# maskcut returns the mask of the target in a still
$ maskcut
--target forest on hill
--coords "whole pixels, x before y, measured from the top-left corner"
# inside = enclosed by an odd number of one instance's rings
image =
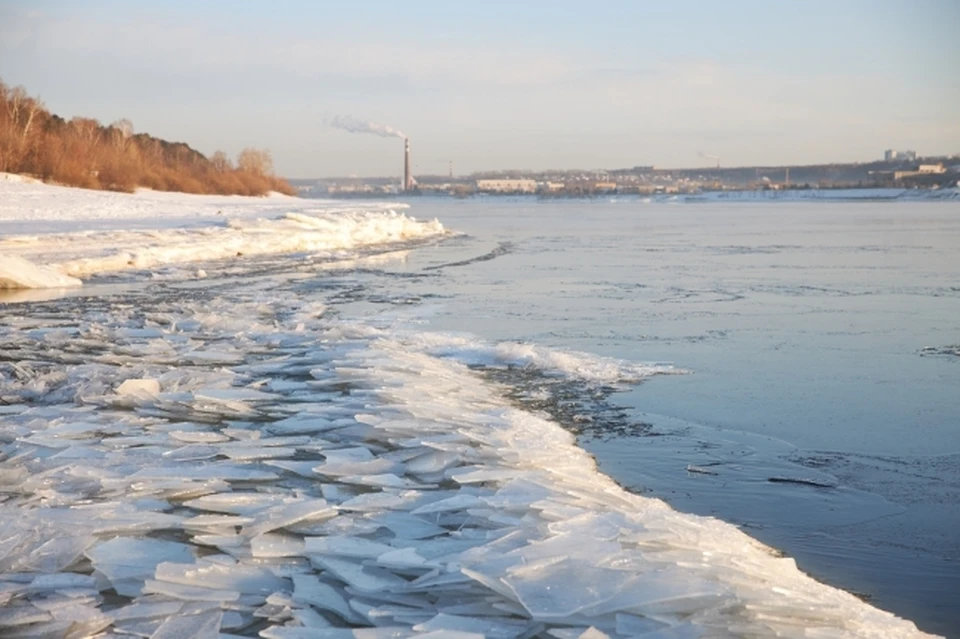
[[[291,195],[297,193],[287,181],[274,175],[271,154],[266,150],[247,148],[240,152],[234,162],[220,150],[208,157],[183,142],[171,142],[143,133],[135,133],[130,120],[120,120],[105,126],[93,118],[77,117],[67,120],[49,112],[39,98],[30,96],[22,86],[10,88],[0,80],[0,171],[30,175],[47,182],[86,188],[131,192],[140,186],[156,190],[208,194],[264,195],[273,190]]]

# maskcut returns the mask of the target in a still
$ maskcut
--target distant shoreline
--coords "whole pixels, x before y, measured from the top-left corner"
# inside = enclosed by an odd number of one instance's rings
[[[699,191],[644,193],[615,191],[584,193],[537,193],[507,192],[501,193],[473,192],[460,194],[440,191],[342,193],[313,193],[301,191],[299,196],[310,199],[361,200],[381,200],[386,197],[414,200],[425,198],[464,199],[497,199],[518,198],[543,201],[616,199],[658,202],[690,202],[813,201],[854,201],[858,202],[875,201],[960,201],[960,187],[936,188],[919,188],[860,187],[834,186],[811,188],[747,189],[704,190]]]

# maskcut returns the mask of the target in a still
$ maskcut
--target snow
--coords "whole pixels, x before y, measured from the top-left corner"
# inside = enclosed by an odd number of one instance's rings
[[[151,300],[143,314],[123,301],[108,311],[96,305],[5,315],[0,327],[0,351],[28,355],[0,366],[0,491],[0,634],[7,636],[140,636],[383,637],[630,637],[764,636],[925,637],[914,625],[802,574],[793,562],[722,521],[675,512],[660,500],[626,492],[602,473],[569,432],[547,417],[518,409],[475,368],[521,366],[532,373],[589,384],[631,384],[675,369],[519,344],[496,344],[329,315],[316,299],[263,292]],[[144,220],[167,205],[204,211],[210,200],[140,192],[133,196],[102,194],[117,221],[124,201]],[[82,203],[87,193],[7,180],[0,188],[38,194],[33,208],[64,206],[56,215],[83,217],[68,195]],[[322,235],[381,223],[419,224],[382,211],[324,213]],[[254,219],[275,203],[271,199],[234,201],[236,219]],[[98,235],[100,256],[112,254],[132,236],[115,229]],[[20,245],[70,252],[70,240],[39,236]],[[292,219],[240,224],[270,241],[273,226]],[[282,198],[277,207],[309,206]],[[348,227],[338,226],[338,215],[353,219]],[[394,237],[376,230],[369,238]]]
[[[15,255],[0,255],[0,289],[58,288],[65,288],[81,286],[82,282],[78,279],[65,274],[54,268],[35,264]]]
[[[213,260],[236,260],[296,253],[316,257],[343,257],[344,252],[366,247],[394,245],[444,236],[445,230],[438,221],[421,222],[396,211],[404,205],[368,204],[346,208],[337,203],[275,195],[265,198],[233,196],[200,196],[142,190],[132,194],[80,190],[20,180],[1,180],[0,193],[0,288],[56,288],[81,286],[81,281],[96,275],[128,270],[151,271],[154,277],[166,275],[157,269],[180,266],[179,274],[190,264]],[[191,269],[192,277],[202,279],[210,275],[206,269]]]

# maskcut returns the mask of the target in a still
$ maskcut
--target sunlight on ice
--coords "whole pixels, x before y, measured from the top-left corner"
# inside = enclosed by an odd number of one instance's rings
[[[211,637],[229,636],[390,638],[395,637],[646,637],[755,636],[920,637],[914,625],[803,575],[792,561],[721,521],[678,513],[659,500],[628,493],[597,471],[594,461],[557,422],[515,407],[484,374],[512,368],[589,385],[625,385],[677,370],[519,344],[492,345],[468,338],[413,332],[339,320],[307,301],[254,294],[238,299],[156,301],[150,310],[76,306],[0,325],[0,351],[24,354],[0,367],[0,636]],[[309,233],[331,233],[332,220],[296,218],[260,222],[252,215],[226,230],[307,227]],[[375,230],[380,238],[407,223],[376,210],[391,231]],[[363,217],[349,233],[358,233],[375,218]]]

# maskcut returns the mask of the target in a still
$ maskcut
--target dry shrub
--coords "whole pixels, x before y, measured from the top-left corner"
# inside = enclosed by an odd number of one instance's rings
[[[90,118],[74,118],[68,122],[48,112],[38,99],[30,97],[22,87],[10,89],[0,80],[0,171],[36,175],[44,180],[77,187],[132,192],[139,186],[163,191],[252,195],[264,195],[272,190],[295,195],[295,191],[286,181],[272,174],[272,160],[269,151],[246,148],[240,154],[235,167],[220,150],[209,159],[184,143],[167,141],[144,134],[133,134],[133,124],[127,120],[120,120],[107,127]]]

